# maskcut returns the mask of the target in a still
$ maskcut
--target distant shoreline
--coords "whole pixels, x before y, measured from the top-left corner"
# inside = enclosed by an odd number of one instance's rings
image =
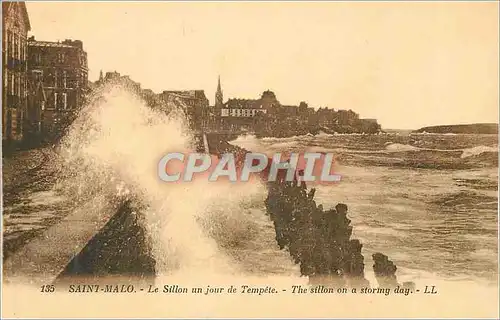
[[[439,133],[443,134],[447,133],[462,134],[498,134],[498,123],[478,123],[476,124],[470,124],[450,125],[446,125],[430,126],[421,128],[412,132],[415,133],[424,133],[422,132],[431,133]]]

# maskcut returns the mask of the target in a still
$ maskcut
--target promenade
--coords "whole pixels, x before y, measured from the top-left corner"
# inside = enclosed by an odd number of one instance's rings
[[[103,199],[97,199],[91,203],[77,203],[70,199],[59,184],[60,171],[62,167],[61,160],[51,148],[42,148],[26,151],[19,151],[3,159],[3,219],[4,233],[3,246],[4,250],[3,261],[5,280],[9,282],[27,278],[33,283],[52,283],[68,264],[106,224],[116,211],[113,203],[108,203]]]

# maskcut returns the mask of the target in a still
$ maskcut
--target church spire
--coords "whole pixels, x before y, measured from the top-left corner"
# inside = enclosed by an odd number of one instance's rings
[[[217,90],[215,96],[215,106],[217,107],[221,107],[223,104],[223,93],[221,87],[220,76],[219,74],[218,81]]]

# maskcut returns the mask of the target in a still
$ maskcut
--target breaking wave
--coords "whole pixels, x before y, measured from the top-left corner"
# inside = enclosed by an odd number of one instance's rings
[[[480,155],[484,153],[498,153],[498,147],[493,147],[481,145],[482,146],[478,146],[470,148],[464,149],[461,158],[465,158],[472,157]]]
[[[421,150],[423,150],[417,147],[405,144],[393,143],[391,143],[387,145],[386,148],[387,151],[396,152],[417,151]]]
[[[229,184],[211,182],[200,180],[185,183],[167,184],[159,180],[156,172],[159,159],[167,152],[187,152],[194,150],[192,137],[180,113],[173,112],[168,116],[163,112],[155,111],[146,105],[141,99],[124,88],[116,86],[103,89],[83,111],[62,142],[60,152],[66,161],[66,178],[63,182],[68,193],[81,202],[93,201],[95,195],[102,195],[109,203],[129,199],[138,203],[145,216],[145,227],[151,237],[151,244],[158,274],[169,274],[177,272],[202,273],[232,273],[236,269],[229,256],[219,249],[220,241],[225,246],[243,241],[249,229],[238,212],[238,203],[251,196],[256,190],[249,187],[236,189]],[[171,109],[178,108],[172,104]]]

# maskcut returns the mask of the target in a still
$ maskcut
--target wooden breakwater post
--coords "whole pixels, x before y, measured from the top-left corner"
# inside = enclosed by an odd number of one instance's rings
[[[334,208],[326,210],[314,200],[315,192],[314,188],[308,190],[306,183],[297,181],[289,182],[285,181],[286,170],[278,170],[278,180],[267,183],[268,195],[265,203],[267,213],[274,224],[277,244],[281,250],[287,250],[293,259],[300,267],[301,275],[309,277],[310,284],[329,284],[337,286],[360,287],[370,287],[369,281],[365,278],[364,269],[365,265],[362,253],[362,243],[357,239],[351,239],[352,231],[351,220],[347,218],[348,206],[339,202]],[[395,287],[399,286],[413,289],[416,285],[412,282],[398,283],[396,275],[397,267],[383,253],[377,253],[372,256],[375,263],[373,267],[379,288]],[[250,152],[242,148],[229,144],[223,137],[215,136],[209,137],[210,145],[210,153],[220,154],[226,152],[232,152],[238,154]]]
[[[325,284],[340,287],[371,287],[369,282],[364,276],[364,257],[362,253],[362,243],[357,239],[351,239],[352,231],[351,221],[347,216],[348,208],[345,204],[339,203],[334,208],[326,210],[314,200],[315,188],[308,190],[305,182],[300,183],[296,180],[292,182],[285,181],[286,171],[283,171],[278,180],[268,183],[268,196],[266,200],[266,206],[267,212],[275,227],[277,243],[281,250],[287,249],[296,263],[300,265],[301,275],[309,277],[310,284]],[[381,253],[375,253],[372,257],[375,263],[373,267],[379,288],[390,288],[401,287],[413,289],[416,285],[412,282],[398,283],[396,275],[397,268],[387,256]]]

